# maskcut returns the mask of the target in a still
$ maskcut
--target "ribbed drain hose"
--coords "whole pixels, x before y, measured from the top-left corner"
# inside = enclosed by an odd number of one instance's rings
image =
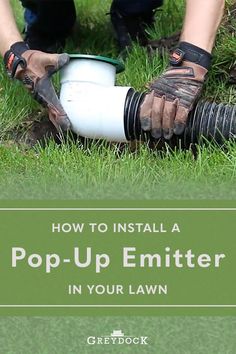
[[[185,131],[184,137],[185,141],[189,141],[191,143],[198,143],[202,140],[214,141],[219,144],[223,144],[225,140],[236,139],[236,106],[232,105],[224,104],[216,104],[216,103],[200,101],[195,108],[190,114],[188,124]]]
[[[213,141],[219,144],[223,144],[226,140],[235,139],[236,137],[236,105],[220,104],[202,101],[200,100],[189,116],[188,122],[184,134],[180,138],[183,142],[184,147],[192,143],[200,143],[204,141]],[[148,136],[142,131],[139,119],[139,111],[140,105],[143,99],[144,95],[134,91],[133,89],[130,89],[126,99],[124,119],[125,134],[128,141],[135,140],[144,139]]]

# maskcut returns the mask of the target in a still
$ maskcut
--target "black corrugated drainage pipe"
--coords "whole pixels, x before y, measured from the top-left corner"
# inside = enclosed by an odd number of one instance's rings
[[[199,144],[203,141],[213,141],[221,145],[227,140],[234,139],[236,138],[236,105],[218,104],[211,102],[199,101],[196,106],[192,111],[189,116],[188,122],[184,134],[180,138],[183,142],[184,147],[193,143]],[[134,140],[147,139],[148,135],[142,131],[139,116],[140,105],[145,95],[134,91],[132,88],[128,93],[125,105],[124,123],[126,136],[128,141]]]

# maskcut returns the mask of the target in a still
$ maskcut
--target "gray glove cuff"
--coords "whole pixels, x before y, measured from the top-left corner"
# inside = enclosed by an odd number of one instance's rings
[[[211,64],[212,56],[210,53],[204,50],[203,49],[192,44],[187,42],[180,42],[178,48],[174,50],[170,57],[170,65],[175,66],[180,66],[183,61],[189,61],[199,65],[203,67],[208,70]]]
[[[27,68],[27,64],[25,60],[22,56],[22,54],[26,51],[30,49],[28,45],[24,42],[23,41],[21,42],[17,42],[13,44],[10,48],[5,54],[3,59],[7,73],[12,78],[14,78],[18,67],[19,65],[23,68]]]

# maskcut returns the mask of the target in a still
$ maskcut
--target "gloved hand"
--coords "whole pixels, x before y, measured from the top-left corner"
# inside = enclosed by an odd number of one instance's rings
[[[182,42],[182,48],[188,48],[185,52],[181,49],[176,49],[170,60],[171,65],[164,74],[150,85],[151,92],[147,94],[140,108],[140,114],[141,126],[144,131],[150,131],[152,136],[157,139],[163,137],[168,140],[174,135],[172,134],[181,135],[184,131],[189,113],[192,109],[196,101],[199,97],[210,65],[211,55],[205,51],[188,43]]]
[[[8,74],[11,78],[15,78],[21,81],[37,101],[47,107],[49,112],[49,118],[58,130],[66,130],[70,128],[70,122],[57,96],[51,80],[52,75],[62,68],[65,65],[69,62],[69,54],[49,54],[35,50],[30,50],[27,44],[23,42],[17,42],[11,46],[11,48],[5,54],[4,61]]]

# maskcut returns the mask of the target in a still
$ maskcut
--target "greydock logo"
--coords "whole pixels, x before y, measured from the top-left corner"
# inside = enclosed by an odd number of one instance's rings
[[[148,337],[140,336],[141,337],[132,336],[128,336],[124,334],[121,330],[112,330],[114,331],[110,335],[97,337],[91,336],[87,338],[87,344],[92,345],[142,345],[148,345]]]

